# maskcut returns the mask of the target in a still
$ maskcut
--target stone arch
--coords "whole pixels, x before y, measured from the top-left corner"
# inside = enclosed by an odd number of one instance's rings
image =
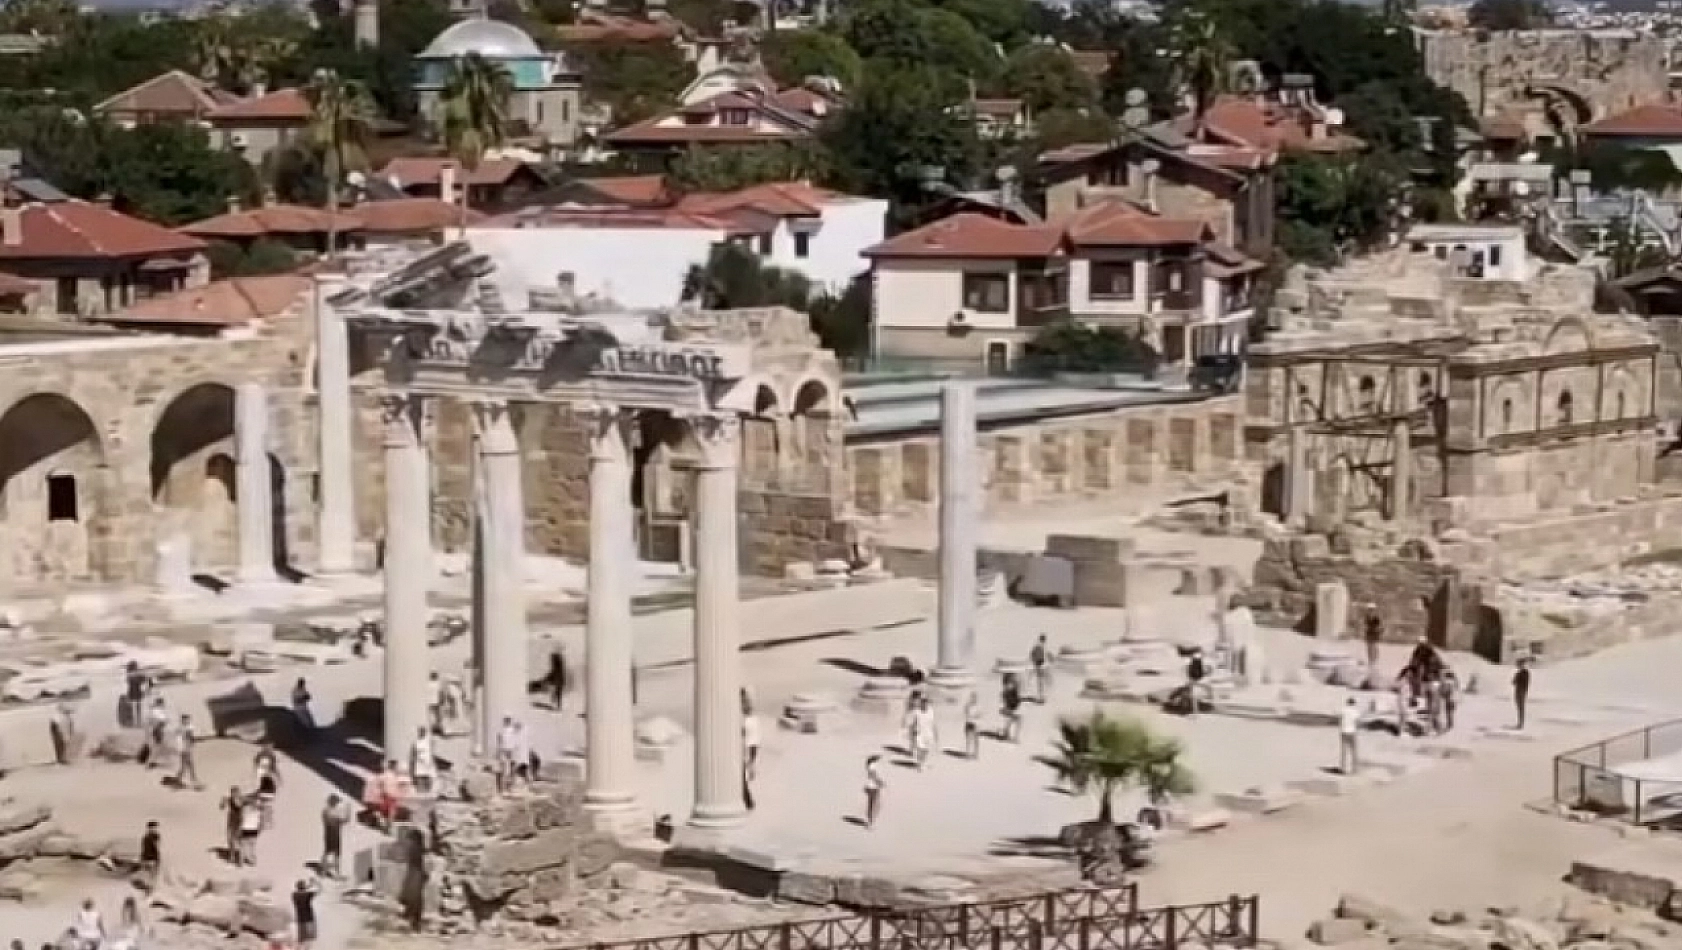
[[[776,390],[768,383],[760,383],[756,388],[752,412],[753,417],[766,418],[777,413],[780,407],[780,402]]]
[[[235,389],[221,382],[201,382],[184,388],[165,404],[155,419],[150,440],[150,482],[153,505],[164,515],[159,533],[166,535],[184,535],[190,539],[193,568],[199,571],[233,565],[238,550],[234,466]]]
[[[1544,353],[1553,353],[1582,350],[1591,350],[1595,348],[1594,334],[1587,322],[1576,316],[1564,316],[1555,322],[1545,338]]]
[[[812,377],[800,381],[794,388],[791,403],[791,413],[796,416],[827,416],[836,414],[835,401],[829,384],[823,379]]]
[[[70,397],[57,393],[33,393],[13,403],[0,417],[0,522],[10,539],[0,562],[8,576],[24,581],[54,581],[104,579],[107,568],[103,542],[109,535],[105,523],[113,508],[108,503],[109,478],[104,442],[90,414]]]

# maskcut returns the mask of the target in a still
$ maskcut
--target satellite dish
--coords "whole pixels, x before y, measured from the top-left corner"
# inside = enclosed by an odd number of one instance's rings
[[[363,187],[366,183],[366,177],[363,172],[356,170],[352,170],[346,176],[346,181],[351,185],[358,188]]]
[[[1140,163],[1140,167],[1142,172],[1147,175],[1155,175],[1160,171],[1161,165],[1160,160],[1153,158],[1147,158]]]
[[[995,173],[996,180],[1003,184],[1007,183],[1017,178],[1017,171],[1013,166],[1005,165],[997,169]]]
[[[1345,121],[1345,115],[1342,109],[1334,108],[1325,109],[1325,120],[1327,125],[1331,127],[1341,127]]]

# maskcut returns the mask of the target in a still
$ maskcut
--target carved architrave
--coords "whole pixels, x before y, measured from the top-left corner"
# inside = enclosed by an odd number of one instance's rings
[[[389,447],[405,447],[420,444],[423,424],[422,400],[419,396],[403,393],[389,393],[381,397],[382,417],[384,422],[385,444]]]
[[[740,456],[741,420],[739,415],[732,413],[700,413],[689,416],[688,420],[694,440],[699,450],[698,464],[702,468],[726,468],[738,466]]]

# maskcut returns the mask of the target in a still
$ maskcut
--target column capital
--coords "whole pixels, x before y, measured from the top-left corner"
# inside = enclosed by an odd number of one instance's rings
[[[382,418],[384,422],[385,444],[389,447],[399,447],[419,444],[421,440],[422,404],[420,397],[404,393],[389,393],[381,397]]]
[[[698,467],[705,469],[735,468],[739,465],[741,422],[740,416],[735,413],[697,413],[687,418],[694,441],[699,449]]]
[[[590,443],[590,458],[594,461],[629,461],[629,425],[632,415],[620,407],[602,404],[589,404],[574,408],[574,413],[586,426]]]
[[[518,438],[512,418],[513,404],[504,399],[480,398],[471,401],[475,433],[482,452],[494,454],[517,453],[519,449]]]

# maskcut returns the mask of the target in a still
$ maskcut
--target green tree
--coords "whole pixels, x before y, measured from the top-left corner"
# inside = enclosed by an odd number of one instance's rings
[[[441,93],[442,121],[442,138],[451,156],[469,171],[476,169],[488,151],[499,148],[505,143],[508,120],[508,105],[513,89],[513,78],[506,68],[476,53],[470,53],[454,61]]]
[[[1080,143],[1103,142],[1112,140],[1117,135],[1117,123],[1101,110],[1052,109],[1039,113],[1035,118],[1034,142],[1036,153]]]
[[[1161,24],[1129,21],[1112,28],[1107,45],[1111,52],[1111,64],[1101,80],[1101,97],[1104,108],[1111,114],[1121,118],[1129,107],[1128,97],[1135,90],[1143,91],[1150,119],[1168,118],[1177,108],[1174,66],[1169,57],[1160,53],[1168,48],[1167,31]]]
[[[840,294],[821,293],[812,298],[807,309],[810,315],[812,326],[823,347],[833,352],[842,360],[856,359],[865,356],[869,351],[873,282],[868,274],[863,274],[851,281]]]
[[[1682,175],[1668,154],[1660,150],[1633,148],[1613,143],[1585,142],[1574,149],[1555,149],[1545,156],[1554,165],[1556,177],[1563,178],[1572,170],[1587,170],[1593,183],[1598,187],[1609,190],[1624,189],[1661,193],[1682,187]]]
[[[1033,21],[1032,7],[1039,5],[1026,0],[933,0],[934,4],[962,18],[990,42],[1009,48],[1025,42],[1035,34],[1031,32]]]
[[[1001,82],[1006,94],[1021,98],[1034,113],[1055,109],[1082,109],[1096,104],[1096,84],[1067,51],[1054,44],[1033,43],[1016,48],[1006,59]]]
[[[268,239],[260,239],[245,247],[232,242],[212,241],[207,253],[214,279],[286,273],[297,269],[301,262],[298,252],[286,244]]]
[[[70,0],[6,0],[0,7],[0,31],[21,34],[39,34],[50,37],[62,36],[74,26],[81,16],[78,6]]]
[[[785,31],[768,34],[761,41],[759,47],[761,57],[768,71],[780,86],[796,86],[811,76],[828,76],[839,81],[843,89],[849,92],[856,88],[863,70],[862,58],[841,36],[818,30]]]
[[[1554,20],[1552,10],[1544,0],[1476,0],[1467,11],[1468,23],[1475,28],[1493,31],[1509,31],[1541,29],[1552,25]]]
[[[1057,372],[1098,373],[1119,372],[1136,373],[1148,376],[1154,373],[1159,359],[1158,354],[1138,336],[1116,327],[1092,326],[1082,321],[1064,318],[1041,327],[1029,341],[1024,349],[1024,364],[1032,372],[1046,373]]]
[[[870,72],[883,68],[925,68],[947,72],[958,81],[986,85],[1001,66],[993,46],[959,14],[910,0],[866,0],[850,10],[841,24],[841,36],[866,61]],[[942,81],[942,88],[953,89],[952,79]]]
[[[809,280],[800,273],[767,265],[753,251],[738,244],[726,242],[714,246],[705,263],[691,266],[684,279],[683,298],[708,309],[729,309],[780,306],[806,311],[813,296],[813,289]]]
[[[1200,121],[1219,94],[1226,91],[1230,71],[1236,52],[1219,18],[1197,7],[1182,6],[1170,22],[1168,40],[1171,59],[1175,66],[1180,85],[1189,91],[1193,101],[1193,114]]]
[[[1382,240],[1394,224],[1407,171],[1382,157],[1344,157],[1291,155],[1279,164],[1277,187],[1281,250],[1292,259],[1323,265],[1333,263],[1341,251],[1364,249]]]
[[[328,239],[329,255],[338,252],[337,223],[341,182],[348,171],[363,169],[367,165],[366,146],[375,117],[372,101],[366,89],[361,83],[341,77],[330,70],[323,69],[317,73],[304,92],[312,110],[306,137],[320,162],[330,220]]]
[[[968,184],[981,164],[982,150],[972,124],[953,113],[950,92],[941,87],[950,77],[934,69],[900,69],[872,68],[849,105],[822,128],[820,137],[829,154],[833,181],[840,190],[891,198],[900,219],[930,200],[927,178],[936,176],[951,184]]]
[[[769,182],[823,179],[827,173],[826,156],[819,148],[806,144],[769,144],[756,146],[723,149],[715,148],[690,148],[671,163],[666,174],[669,183],[678,190],[714,192],[729,191]]]
[[[616,124],[625,125],[648,118],[673,106],[679,94],[693,78],[693,69],[674,45],[668,42],[641,42],[615,41],[567,46],[567,54],[577,66],[583,78],[583,91],[587,99],[604,104],[609,108]]]
[[[1114,824],[1113,797],[1124,787],[1149,784],[1147,788],[1162,795],[1188,792],[1192,786],[1192,774],[1181,761],[1183,749],[1176,740],[1158,735],[1139,719],[1113,717],[1101,710],[1095,710],[1085,718],[1062,718],[1052,754],[1040,760],[1056,774],[1058,781],[1076,793],[1091,793],[1099,802],[1098,822],[1104,825]]]

